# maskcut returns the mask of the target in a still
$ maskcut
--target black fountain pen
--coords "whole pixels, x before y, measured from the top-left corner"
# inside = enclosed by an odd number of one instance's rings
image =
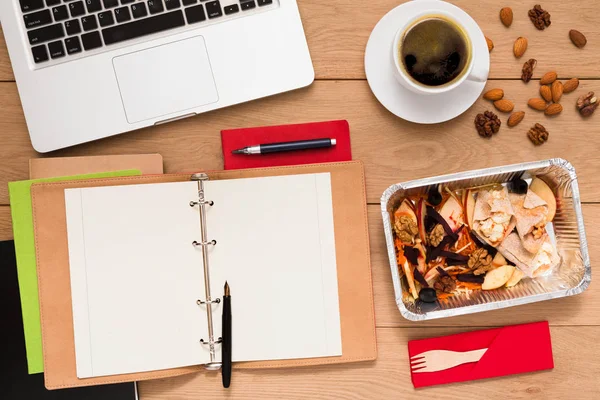
[[[319,138],[321,139],[306,140],[289,142],[273,143],[255,145],[231,151],[234,154],[243,154],[247,155],[264,154],[281,152],[303,150],[323,148],[331,147],[336,145],[336,139],[326,138]]]
[[[226,281],[224,288],[222,324],[222,382],[224,388],[229,388],[231,380],[232,364],[232,329],[231,302],[230,289],[228,284]]]

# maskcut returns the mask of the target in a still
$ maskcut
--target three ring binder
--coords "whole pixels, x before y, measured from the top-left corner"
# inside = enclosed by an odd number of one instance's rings
[[[220,298],[214,299],[211,298],[209,261],[207,247],[217,245],[217,240],[210,240],[207,238],[206,217],[206,206],[213,206],[215,202],[205,199],[204,186],[204,181],[209,179],[205,173],[193,174],[190,180],[197,181],[198,185],[198,201],[190,201],[190,207],[194,207],[198,206],[200,219],[201,231],[201,240],[192,242],[193,246],[201,249],[202,253],[204,268],[205,290],[205,300],[197,300],[198,306],[205,306],[207,316],[209,337],[207,341],[201,338],[200,343],[209,347],[210,357],[210,363],[205,365],[206,369],[211,370],[217,370],[221,368],[221,363],[216,361],[215,345],[221,343],[221,337],[215,340],[213,326],[212,305],[220,303]]]

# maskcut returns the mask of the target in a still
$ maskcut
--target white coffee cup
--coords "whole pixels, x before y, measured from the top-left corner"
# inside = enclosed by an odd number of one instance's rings
[[[396,34],[393,42],[391,55],[394,66],[393,71],[398,82],[411,91],[418,94],[430,95],[444,93],[452,90],[467,80],[478,82],[485,82],[487,79],[487,69],[483,64],[476,70],[475,65],[481,63],[474,63],[478,55],[473,45],[472,36],[481,33],[475,32],[470,32],[467,28],[464,22],[464,15],[453,11],[438,9],[434,7],[415,15],[404,25],[399,28]],[[463,32],[469,50],[470,58],[459,76],[446,84],[438,86],[428,86],[418,82],[409,75],[400,61],[400,47],[404,38],[406,33],[416,24],[428,18],[441,17],[447,19],[455,24]]]

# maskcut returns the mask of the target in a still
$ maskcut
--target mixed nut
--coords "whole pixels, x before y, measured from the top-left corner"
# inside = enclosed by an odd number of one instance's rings
[[[564,110],[561,102],[563,95],[575,91],[580,83],[578,78],[574,78],[561,82],[556,71],[549,71],[540,78],[539,97],[535,97],[528,100],[527,105],[534,110],[542,112],[548,117],[558,116]],[[497,88],[485,91],[483,98],[492,102],[497,111],[505,113],[511,113],[507,121],[508,127],[515,127],[525,118],[525,111],[514,111],[515,103],[504,98],[504,90]],[[489,138],[500,130],[501,122],[497,115],[490,111],[486,111],[477,115],[475,119],[475,126],[480,136]],[[528,11],[529,18],[538,30],[543,30],[551,25],[551,14],[538,4]],[[592,91],[578,98],[575,106],[583,117],[588,117],[592,115],[600,103]],[[536,123],[527,133],[527,137],[536,145],[540,145],[548,141],[549,133],[543,125]],[[538,60],[531,58],[523,64],[521,75],[522,82],[528,83],[532,78]],[[513,46],[513,53],[516,58],[521,58],[525,53],[528,46],[528,40],[524,37],[518,37]],[[569,31],[569,37],[572,43],[578,48],[583,48],[587,43],[587,39],[583,33],[574,29]],[[502,7],[499,14],[501,23],[507,28],[512,25],[514,17],[512,9],[508,7]],[[493,42],[486,37],[489,51],[493,49]]]

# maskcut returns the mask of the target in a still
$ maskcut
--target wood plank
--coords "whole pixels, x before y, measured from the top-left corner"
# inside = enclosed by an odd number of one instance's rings
[[[481,326],[506,325],[538,320],[547,320],[554,325],[600,325],[600,288],[597,284],[593,284],[583,293],[578,295],[498,310],[462,316],[419,322],[419,326]],[[382,219],[379,207],[369,205],[368,210],[372,269],[376,319],[378,327],[407,327],[414,326],[415,322],[408,321],[402,317],[396,305],[388,255],[383,230]],[[584,209],[584,218],[590,256],[593,265],[596,260],[600,259],[600,231],[597,227],[600,223],[600,205],[585,204]]]
[[[554,325],[600,325],[600,286],[592,285],[587,291],[580,295],[500,310],[458,317],[441,319],[418,323],[422,326],[487,326],[526,322],[538,319],[547,319]],[[368,210],[374,297],[377,327],[400,327],[413,326],[414,322],[408,321],[402,317],[395,303],[395,299],[380,212],[378,206],[369,206]],[[593,205],[585,204],[584,209],[591,261],[600,259],[600,231],[596,228],[600,223],[600,205]],[[9,207],[3,206],[0,210],[0,240],[12,239],[12,231]]]
[[[7,49],[6,42],[4,38],[4,34],[0,26],[0,81],[14,81],[14,76]]]
[[[526,85],[519,81],[491,81],[487,88],[500,87],[505,90],[506,98],[515,100],[517,110],[528,110],[525,119],[519,126],[511,129],[503,126],[499,134],[490,140],[478,137],[472,122],[476,114],[492,107],[488,101],[480,100],[461,116],[444,124],[420,125],[407,122],[395,117],[379,104],[364,81],[319,81],[305,89],[204,114],[200,116],[111,138],[65,150],[54,152],[52,156],[152,153],[162,153],[166,172],[223,169],[220,136],[220,129],[340,119],[346,119],[350,122],[353,157],[366,163],[368,202],[377,204],[382,193],[390,184],[418,178],[493,166],[560,157],[570,160],[577,168],[582,199],[586,201],[598,201],[600,197],[600,158],[597,150],[600,146],[600,126],[597,115],[585,120],[579,116],[574,106],[577,96],[585,91],[592,90],[600,93],[600,81],[584,81],[576,92],[564,96],[562,103],[565,109],[561,115],[552,119],[526,107],[527,99],[537,95],[539,85],[535,82]],[[0,121],[0,195],[0,204],[8,204],[6,182],[28,178],[28,159],[40,156],[31,147],[17,93],[15,83],[0,83],[0,107],[3,111],[3,117]],[[550,133],[550,141],[537,148],[526,138],[526,132],[536,121],[544,124]],[[504,125],[508,116],[501,115]]]
[[[0,241],[8,240],[12,240],[13,238],[12,224],[12,220],[10,212],[10,207],[6,206],[0,206]]]
[[[595,345],[600,331],[600,327],[551,327],[551,334],[555,366],[553,370],[471,382],[427,388],[425,393],[414,389],[410,379],[407,346],[407,340],[439,336],[462,332],[471,329],[439,328],[381,328],[377,329],[379,359],[375,362],[279,370],[245,371],[234,371],[231,388],[226,390],[222,388],[220,373],[207,373],[139,383],[141,400],[184,399],[284,399],[288,400],[321,399],[410,399],[437,398],[463,400],[468,399],[562,399],[575,397],[579,399],[595,399],[600,388],[600,382],[597,378],[600,347]],[[518,361],[518,353],[513,356]]]
[[[452,2],[467,11],[480,25],[487,36],[493,39],[495,47],[491,60],[491,78],[519,78],[524,60],[516,60],[512,54],[512,46],[515,39],[520,36],[528,37],[529,47],[525,57],[538,59],[537,76],[549,69],[558,68],[561,76],[600,77],[597,66],[600,62],[600,29],[595,18],[597,11],[595,2],[583,2],[574,7],[568,2],[557,0],[546,0],[543,5],[552,15],[552,25],[544,31],[537,31],[527,17],[527,11],[534,3],[516,3],[512,5],[515,17],[512,27],[507,29],[500,22],[498,17],[499,9],[504,5],[492,0],[475,2],[468,0],[456,0]],[[299,0],[299,7],[316,73],[317,79],[364,79],[364,52],[369,35],[379,20],[390,10],[400,3],[396,0],[378,0],[365,7],[364,3],[351,0],[336,0],[325,2],[317,0]],[[5,81],[14,79],[2,34],[0,41],[0,80]],[[578,29],[588,37],[588,43],[583,51],[574,47],[567,36],[570,29]]]

